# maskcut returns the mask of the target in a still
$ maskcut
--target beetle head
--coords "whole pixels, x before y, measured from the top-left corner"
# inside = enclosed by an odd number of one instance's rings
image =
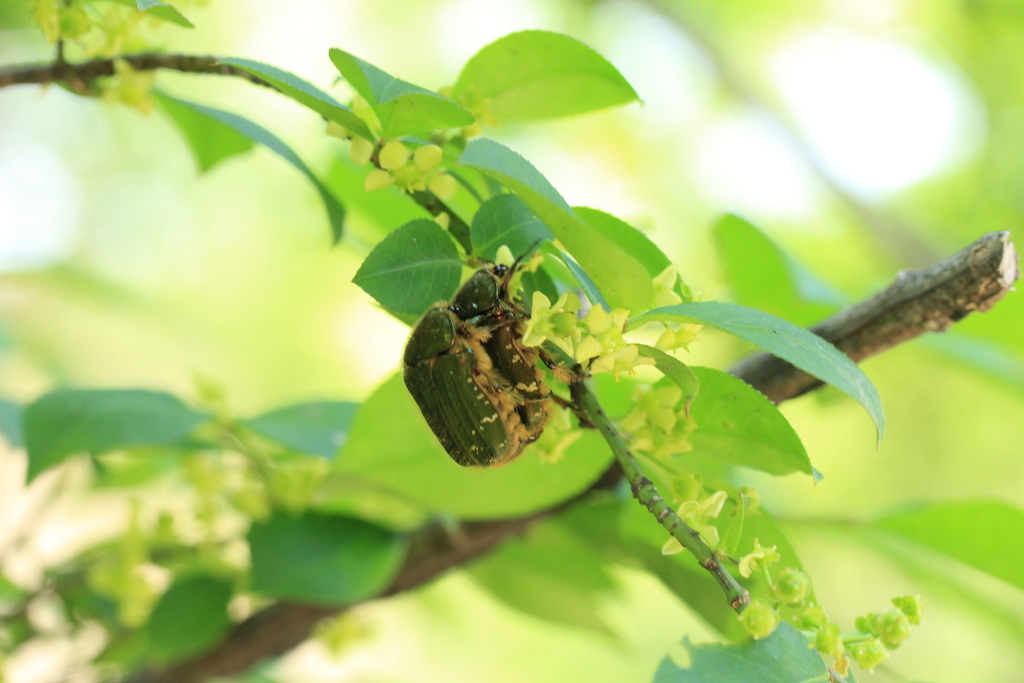
[[[422,361],[431,359],[449,350],[456,339],[456,324],[451,313],[447,308],[439,306],[431,309],[424,315],[414,329],[407,344],[403,358],[405,365],[414,365]]]

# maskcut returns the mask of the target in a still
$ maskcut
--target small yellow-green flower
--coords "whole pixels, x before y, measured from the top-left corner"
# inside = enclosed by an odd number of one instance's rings
[[[364,166],[370,162],[374,148],[374,143],[362,137],[355,137],[351,140],[349,151],[350,159],[359,166]]]
[[[60,13],[61,5],[60,0],[36,0],[33,10],[33,18],[39,26],[42,31],[48,43],[52,44],[57,42],[60,38]]]
[[[701,534],[707,544],[713,548],[717,546],[719,541],[719,533],[717,528],[708,521],[719,516],[728,497],[726,492],[720,490],[709,496],[703,501],[690,500],[685,502],[678,508],[677,513],[685,523]],[[663,546],[662,553],[668,555],[682,552],[684,548],[676,538],[672,537]]]
[[[850,648],[851,657],[857,662],[860,667],[869,671],[874,669],[886,659],[887,655],[882,643],[876,638],[871,639],[863,642],[853,644]]]
[[[114,62],[114,69],[116,77],[115,83],[105,88],[103,92],[103,99],[108,101],[121,103],[136,109],[144,114],[150,114],[153,109],[153,102],[151,96],[151,91],[155,76],[155,72],[137,71],[127,61],[117,58]]]
[[[682,299],[674,290],[678,277],[677,271],[675,265],[670,265],[652,280],[655,288],[655,294],[654,307],[660,307],[681,304]]]
[[[671,483],[671,491],[673,499],[679,503],[696,499],[702,494],[704,489],[702,480],[700,476],[694,473],[683,473],[676,476]]]
[[[379,159],[380,165],[383,169],[391,171],[395,170],[403,166],[410,158],[410,150],[404,144],[399,141],[391,141],[384,145],[379,154]]]
[[[667,459],[679,453],[686,452],[693,449],[689,437],[697,427],[696,421],[685,414],[685,410],[680,404],[683,397],[682,391],[676,384],[654,388],[644,385],[638,386],[633,395],[634,408],[620,423],[621,428],[630,434],[630,442],[633,449],[657,459]]]
[[[666,328],[655,343],[656,348],[664,351],[668,351],[680,348],[687,350],[690,343],[694,341],[703,326],[698,324],[685,323],[680,325],[676,328]]]
[[[754,550],[740,559],[738,566],[739,573],[745,578],[749,578],[753,572],[765,569],[781,559],[776,546],[766,547],[761,546],[758,539],[755,539]]]
[[[640,355],[637,347],[627,343],[623,336],[625,323],[630,313],[624,309],[615,309],[609,312],[600,306],[593,306],[588,313],[580,322],[581,326],[590,333],[582,339],[576,350],[575,359],[582,365],[589,363],[589,371],[593,374],[604,372],[631,372],[636,366],[654,364],[654,360]]]
[[[364,121],[372,132],[379,134],[382,128],[378,117],[376,113],[366,100],[361,95],[356,95],[352,102],[351,107],[354,114]]]
[[[366,177],[364,183],[364,190],[368,192],[392,185],[394,181],[390,173],[381,169],[373,169]]]
[[[549,299],[541,292],[535,291],[533,295],[531,316],[523,335],[523,344],[527,346],[538,346],[548,339],[559,347],[567,354],[574,357],[574,349],[581,336],[578,324],[577,314],[581,306],[579,299],[572,292],[566,292],[552,305]]]
[[[610,355],[603,355],[595,360],[589,368],[592,374],[597,374],[603,372],[611,372],[616,374],[624,372],[631,372],[638,366],[655,364],[654,359],[639,355],[639,348],[635,345],[628,345],[617,349]]]
[[[510,249],[507,245],[501,245],[496,251],[494,262],[495,264],[502,265],[509,267],[515,262],[515,258]]]
[[[422,146],[416,149],[413,155],[413,162],[417,169],[424,172],[428,171],[439,165],[443,158],[443,153],[440,147],[431,144]]]
[[[770,636],[781,621],[781,617],[771,604],[763,598],[759,597],[754,599],[738,617],[745,630],[756,640]]]
[[[325,133],[329,136],[344,140],[348,140],[352,136],[348,129],[335,121],[328,120],[326,124],[325,129]]]

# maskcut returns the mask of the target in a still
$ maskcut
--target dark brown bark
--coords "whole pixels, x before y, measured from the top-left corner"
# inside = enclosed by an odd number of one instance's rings
[[[114,59],[97,59],[79,63],[69,63],[62,61],[51,63],[15,65],[0,68],[0,88],[14,85],[29,84],[39,85],[63,81],[81,90],[79,86],[101,77],[115,75]],[[144,71],[167,69],[191,73],[227,75],[241,78],[260,85],[269,85],[258,77],[234,66],[219,63],[219,57],[151,53],[126,55],[116,58],[130,64],[135,70]]]

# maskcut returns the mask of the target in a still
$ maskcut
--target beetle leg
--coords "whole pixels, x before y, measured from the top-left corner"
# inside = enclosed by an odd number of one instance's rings
[[[557,404],[565,409],[571,410],[577,418],[579,426],[586,429],[597,429],[596,425],[592,422],[587,414],[578,406],[573,402],[552,393],[550,398]]]
[[[579,383],[587,379],[590,376],[577,363],[571,366],[567,366],[563,359],[569,359],[557,346],[554,353],[546,344],[538,348],[539,356],[545,365],[550,369],[557,380],[567,385]]]

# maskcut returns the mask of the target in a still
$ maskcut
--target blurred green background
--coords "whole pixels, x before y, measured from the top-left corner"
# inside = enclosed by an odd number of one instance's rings
[[[406,80],[434,89],[451,83],[465,60],[497,36],[528,27],[565,32],[596,48],[623,72],[646,103],[581,118],[498,129],[491,134],[532,160],[571,204],[599,207],[645,230],[677,264],[685,280],[715,299],[733,299],[711,228],[723,211],[745,215],[845,300],[857,300],[883,287],[902,268],[920,267],[956,252],[985,232],[1014,229],[1024,210],[1024,8],[1017,0],[486,0],[291,0],[215,0],[205,5],[181,5],[198,29],[162,28],[158,40],[168,51],[246,57],[277,65],[328,89],[337,77],[326,51],[339,46]],[[374,305],[350,280],[371,246],[403,220],[371,198],[350,204],[349,233],[334,249],[320,199],[304,178],[263,148],[229,160],[201,176],[178,131],[164,118],[72,96],[56,87],[21,86],[0,90],[0,395],[23,403],[56,385],[154,388],[193,398],[201,382],[223,386],[232,410],[245,416],[308,399],[362,400],[397,368],[408,330]],[[864,681],[1012,681],[1024,670],[1024,594],[1004,583],[921,554],[907,556],[851,524],[908,502],[982,497],[1024,506],[1024,303],[1013,293],[988,313],[972,315],[941,338],[913,341],[863,364],[887,407],[888,436],[876,451],[871,424],[854,403],[827,389],[783,405],[824,479],[748,477],[783,521],[831,614],[845,622],[899,594],[921,592],[929,599],[927,621],[891,660]],[[647,681],[661,657],[685,633],[696,643],[715,636],[672,595],[647,574],[622,569],[614,575],[621,588],[601,609],[621,639],[538,620],[504,606],[459,572],[415,593],[359,608],[370,634],[335,658],[313,643],[290,655],[280,670],[288,681]],[[66,474],[57,502],[48,502],[53,475],[23,489],[24,453],[10,450],[0,455],[0,555],[8,575],[26,580],[117,529],[124,516],[124,495],[85,491],[84,475]],[[161,73],[157,82],[168,92],[247,115],[285,139],[338,188],[352,181],[339,163],[348,146],[323,134],[323,122],[286,99],[234,79]],[[49,59],[52,51],[29,21],[27,1],[0,6],[0,64]],[[688,362],[724,368],[749,349],[711,330],[693,345]],[[47,681],[37,652],[8,661],[10,681]],[[70,658],[91,646],[53,639],[49,656]],[[32,541],[11,548],[11,539],[29,525]]]

